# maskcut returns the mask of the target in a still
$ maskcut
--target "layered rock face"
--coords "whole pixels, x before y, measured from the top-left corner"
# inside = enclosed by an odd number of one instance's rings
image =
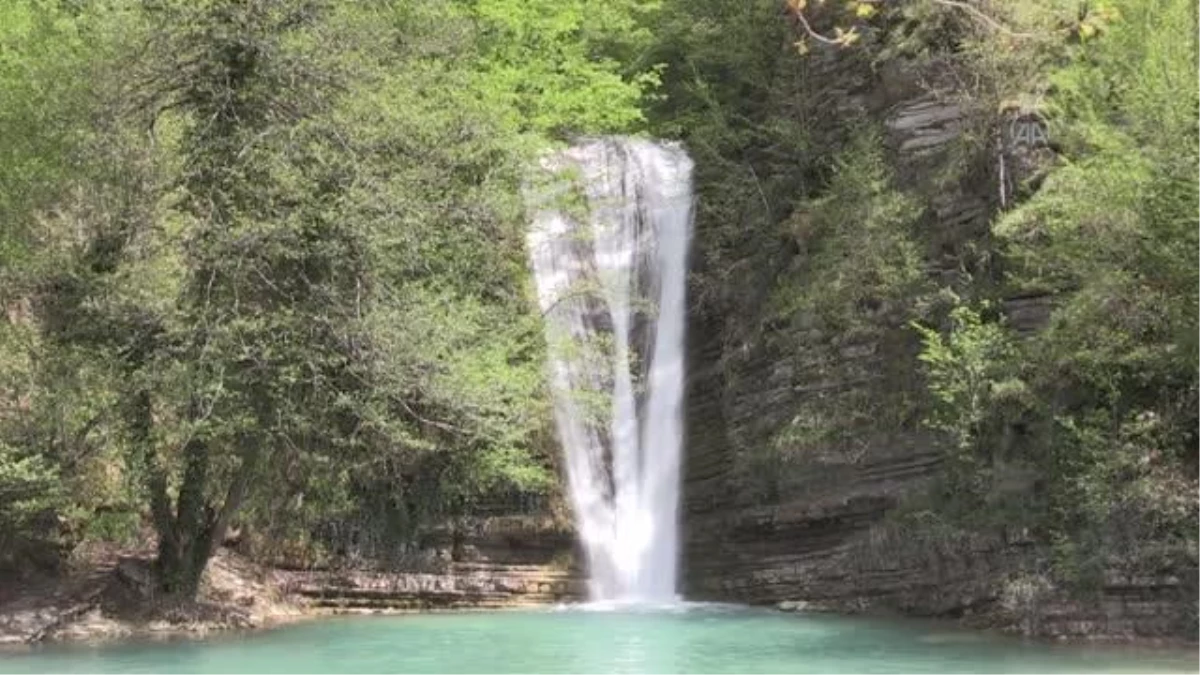
[[[421,566],[405,565],[402,570],[379,567],[364,569],[279,570],[272,573],[283,592],[311,608],[336,612],[407,611],[445,609],[516,607],[579,600],[587,596],[586,580],[575,564],[575,538],[570,530],[549,516],[495,516],[464,519],[434,531],[425,540],[429,561]]]
[[[841,334],[764,321],[762,288],[800,256],[786,241],[771,242],[772,250],[738,249],[711,234],[720,224],[705,218],[703,202],[697,224],[696,277],[715,278],[718,270],[703,267],[715,247],[722,247],[721,281],[734,297],[715,301],[694,290],[689,333],[689,381],[684,497],[684,576],[688,598],[770,604],[795,610],[894,611],[915,615],[953,617],[1028,634],[1083,637],[1186,636],[1195,596],[1195,579],[1166,574],[1146,578],[1112,569],[1089,601],[1073,600],[1038,573],[1033,542],[1026,532],[979,533],[923,531],[898,527],[890,516],[908,497],[923,494],[942,469],[940,441],[923,427],[921,410],[902,411],[909,393],[921,386],[916,338],[900,319],[879,308],[878,330],[867,334]],[[884,129],[887,158],[901,187],[923,200],[920,237],[928,276],[950,286],[962,267],[961,250],[987,237],[989,221],[1022,166],[1004,153],[993,153],[949,183],[937,180],[962,132],[974,121],[952,95],[932,95],[899,65],[872,80],[834,57],[817,62],[806,76],[824,110],[854,110]],[[782,465],[756,463],[764,448],[779,447],[781,432],[803,414],[840,401],[871,401],[879,415],[836,423],[837,447],[791,455]],[[1049,316],[1053,297],[1018,297],[1003,302],[1011,324],[1024,334],[1038,330]],[[1014,475],[1012,490],[1028,489],[1035,477]]]
[[[906,595],[901,604],[947,605],[938,597],[955,594],[925,566],[887,555],[874,570],[866,559],[877,547],[875,527],[906,493],[920,489],[939,468],[941,452],[914,419],[895,429],[866,424],[846,430],[859,443],[856,453],[830,452],[805,460],[803,466],[783,467],[778,481],[766,491],[748,484],[753,469],[744,469],[738,459],[774,442],[774,436],[798,412],[830,395],[876,397],[880,390],[904,388],[904,376],[915,378],[916,372],[887,372],[895,363],[915,363],[916,345],[901,325],[892,325],[869,341],[813,332],[768,336],[774,329],[764,325],[759,334],[737,332],[730,326],[743,323],[739,316],[716,316],[707,308],[692,321],[688,412],[689,450],[685,483],[688,545],[688,578],[693,594],[762,603],[798,598],[847,605],[878,602],[881,596]],[[919,95],[893,106],[886,120],[890,145],[910,181],[939,160],[938,149],[955,138],[962,121],[960,107]],[[933,198],[928,222],[944,239],[966,241],[985,229],[990,207],[986,196],[963,189]],[[812,370],[795,367],[793,353],[819,345],[829,346],[829,358]]]
[[[578,600],[586,597],[586,584],[578,575],[544,566],[477,563],[453,563],[440,573],[378,572],[280,572],[284,593],[304,599],[309,606],[331,611],[409,611],[447,609],[475,609],[531,606]]]

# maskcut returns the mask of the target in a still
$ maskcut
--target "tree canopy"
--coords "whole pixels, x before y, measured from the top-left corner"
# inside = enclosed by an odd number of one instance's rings
[[[556,488],[541,373],[541,333],[525,273],[520,187],[529,158],[562,135],[630,130],[642,121],[640,103],[654,76],[618,61],[646,39],[637,2],[586,12],[582,3],[420,2],[335,3],[294,0],[51,3],[31,0],[5,5],[0,63],[3,145],[4,286],[2,451],[5,536],[68,543],[88,534],[33,530],[38,514],[71,513],[63,528],[90,527],[101,508],[115,523],[95,536],[131,535],[144,512],[157,530],[160,578],[167,592],[191,595],[208,556],[234,520],[256,523],[266,546],[314,536],[332,523],[352,523],[343,541],[310,542],[314,552],[353,541],[379,555],[402,549],[417,525],[521,494],[551,496]]]

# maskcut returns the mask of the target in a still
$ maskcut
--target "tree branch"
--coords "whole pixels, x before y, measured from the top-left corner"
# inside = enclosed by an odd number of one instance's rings
[[[836,46],[844,44],[840,41],[823,35],[814,30],[806,18],[802,9],[797,9],[794,13],[807,35],[812,38],[822,43]]]
[[[1017,32],[1009,28],[971,4],[958,0],[930,0],[936,4],[959,9],[964,11],[991,28],[1014,38],[1025,39],[1036,37],[1034,33]]]
[[[974,5],[962,0],[928,0],[932,3],[962,11],[988,27],[1007,36],[1019,39],[1029,39],[1037,36],[1033,33],[1015,31],[984,12]],[[821,34],[813,28],[804,13],[805,2],[789,2],[789,7],[807,36],[821,43],[836,46],[847,46],[853,40],[846,38],[855,34],[854,27],[844,33],[839,32],[838,37],[831,37]],[[868,5],[882,4],[883,0],[863,2]]]

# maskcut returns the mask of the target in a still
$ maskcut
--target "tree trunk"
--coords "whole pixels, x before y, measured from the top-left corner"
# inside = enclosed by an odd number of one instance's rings
[[[241,440],[240,464],[222,501],[216,505],[211,504],[203,497],[207,489],[210,450],[205,442],[196,438],[189,440],[184,450],[186,466],[174,517],[168,532],[159,531],[159,549],[155,567],[160,591],[178,601],[192,601],[195,597],[208,562],[220,547],[233,516],[244,500],[261,454],[261,445],[255,438],[246,437]]]
[[[195,555],[193,547],[176,548],[165,550],[161,548],[154,568],[159,591],[168,601],[181,602],[189,602],[195,599],[208,559],[207,555],[200,559]]]

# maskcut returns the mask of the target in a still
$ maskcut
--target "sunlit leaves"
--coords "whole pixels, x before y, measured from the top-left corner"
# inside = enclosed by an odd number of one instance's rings
[[[630,130],[642,121],[641,103],[657,84],[657,74],[651,63],[632,69],[620,61],[644,49],[650,37],[644,22],[657,8],[658,2],[650,0],[622,0],[618,2],[591,3],[580,0],[478,0],[471,8],[482,24],[479,89],[515,127],[540,133],[609,132]]]
[[[855,15],[861,19],[868,19],[874,16],[877,12],[876,6],[872,3],[864,2],[854,2],[852,4]]]

